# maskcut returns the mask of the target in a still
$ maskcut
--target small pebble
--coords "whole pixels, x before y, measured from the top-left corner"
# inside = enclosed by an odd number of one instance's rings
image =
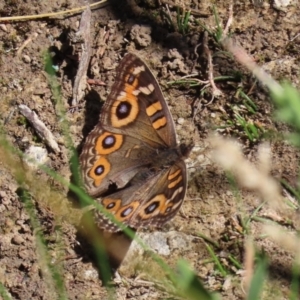
[[[5,224],[6,228],[10,228],[14,226],[14,222],[10,219],[8,219],[10,218],[6,219]]]
[[[211,117],[214,118],[216,117],[216,114],[215,113],[211,113]]]
[[[25,240],[19,235],[17,235],[12,238],[12,243],[18,245],[22,244],[22,242],[23,244]]]
[[[25,54],[23,56],[23,61],[26,63],[30,63],[31,61],[31,60],[30,56],[29,56]]]
[[[223,290],[225,291],[229,289],[232,285],[232,279],[229,275],[225,280],[223,284]]]
[[[83,277],[87,280],[95,279],[98,278],[98,272],[96,270],[92,269],[88,270],[87,270],[83,273]]]
[[[19,253],[18,253],[20,258],[23,259],[27,259],[28,257],[28,251],[21,249],[23,250],[19,251]]]
[[[47,162],[48,158],[47,150],[41,147],[34,146],[30,146],[25,152],[25,153],[27,156],[24,160],[29,166],[35,169],[36,169],[38,164],[44,164]]]
[[[184,118],[180,118],[182,117],[178,118],[177,122],[179,125],[183,125],[184,121],[185,122]]]
[[[0,198],[5,198],[7,195],[5,191],[0,191]]]
[[[203,154],[201,154],[197,156],[197,160],[200,162],[204,161],[205,157]]]
[[[291,0],[274,0],[274,4],[275,8],[279,9],[282,8],[287,7],[291,2]]]
[[[4,31],[7,32],[8,31],[6,25],[4,24],[0,24],[0,28]]]

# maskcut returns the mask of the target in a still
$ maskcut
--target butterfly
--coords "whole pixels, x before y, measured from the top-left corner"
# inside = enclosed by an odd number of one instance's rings
[[[112,87],[111,92],[102,108],[99,122],[87,137],[80,156],[81,170],[84,185],[87,193],[99,203],[121,223],[135,229],[150,226],[160,227],[176,215],[183,202],[187,187],[187,171],[184,159],[188,157],[193,145],[177,144],[175,128],[171,114],[157,81],[145,63],[134,54],[128,53],[121,61],[116,70],[116,78]],[[113,222],[102,213],[96,209],[95,221],[98,227],[105,231],[112,232],[120,231],[120,227]]]

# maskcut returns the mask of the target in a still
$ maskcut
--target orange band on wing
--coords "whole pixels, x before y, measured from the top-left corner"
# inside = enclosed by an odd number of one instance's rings
[[[94,181],[94,185],[98,187],[109,172],[111,168],[111,166],[108,160],[103,157],[100,157],[95,163],[91,169],[88,174],[89,174],[90,178],[92,178]]]
[[[118,134],[108,133],[110,132],[105,132],[101,134],[97,139],[95,148],[98,154],[102,155],[106,155],[111,153],[117,150],[122,146],[123,140],[123,136]]]
[[[152,218],[152,217],[161,213],[165,210],[166,203],[167,199],[165,195],[164,194],[161,194],[157,195],[149,201],[146,204],[141,210],[141,211],[139,214],[139,216],[143,219],[147,219]]]
[[[107,210],[111,213],[116,213],[119,209],[121,205],[121,199],[105,198],[104,198],[101,203],[106,210]]]
[[[116,212],[115,217],[117,220],[121,222],[131,217],[135,210],[139,207],[140,203],[141,202],[135,201],[125,206],[123,206]]]
[[[166,117],[162,117],[156,120],[152,123],[153,128],[157,130],[158,129],[165,126],[167,122]]]
[[[157,101],[146,108],[146,112],[149,117],[153,116],[156,112],[162,110],[162,106],[160,102],[158,101]]]
[[[177,179],[173,181],[168,184],[168,188],[170,189],[174,187],[180,182],[182,181],[182,177],[180,174]]]
[[[168,180],[171,180],[178,176],[181,172],[181,170],[179,169],[173,173],[169,174],[168,176]]]

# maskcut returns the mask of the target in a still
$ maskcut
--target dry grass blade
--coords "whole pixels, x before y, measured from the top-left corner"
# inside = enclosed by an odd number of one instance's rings
[[[56,18],[69,14],[76,14],[86,9],[88,7],[86,6],[81,6],[83,7],[78,7],[73,9],[51,13],[42,14],[36,15],[16,16],[8,17],[4,17],[0,18],[0,22],[15,21],[19,21],[35,19],[48,18],[52,17],[53,18],[58,17]],[[91,9],[96,7],[101,4],[103,4],[108,1],[106,0],[103,0],[99,1],[88,6],[91,8]]]
[[[246,290],[245,293],[246,295],[248,290],[253,276],[254,270],[254,265],[255,251],[253,243],[253,241],[250,237],[246,239],[245,244],[245,248],[244,267],[245,271],[244,284]]]
[[[293,253],[295,256],[296,261],[297,265],[300,265],[300,241],[299,237],[296,236],[295,233],[289,232],[285,230],[278,226],[270,225],[264,225],[264,230],[268,235],[270,237],[284,249]]]
[[[266,86],[272,91],[275,93],[281,94],[283,93],[283,89],[278,82],[271,77],[271,76],[255,63],[254,59],[240,46],[235,43],[231,38],[226,38],[222,40],[222,44],[228,51],[234,55],[235,59],[253,73],[253,74],[260,82]]]
[[[281,207],[282,199],[279,186],[275,180],[271,177],[257,169],[248,161],[244,158],[240,148],[237,142],[226,140],[219,137],[212,137],[210,140],[214,149],[213,153],[214,159],[217,163],[221,165],[224,169],[228,170],[234,173],[238,181],[243,187],[256,191],[260,194],[262,198],[269,201],[273,206],[277,207]]]

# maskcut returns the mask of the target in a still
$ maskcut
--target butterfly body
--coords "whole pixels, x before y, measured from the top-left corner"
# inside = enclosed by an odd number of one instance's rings
[[[127,54],[121,62],[117,70],[116,80],[102,110],[99,123],[88,136],[84,145],[80,159],[83,179],[87,191],[89,195],[96,198],[106,210],[114,215],[117,220],[130,227],[137,228],[151,225],[161,226],[173,217],[179,209],[184,199],[187,183],[186,166],[184,160],[188,155],[192,146],[178,145],[176,141],[176,135],[173,119],[157,82],[152,73],[142,60],[132,54]],[[96,221],[99,227],[105,230],[115,232],[120,228],[99,212],[96,212]]]

